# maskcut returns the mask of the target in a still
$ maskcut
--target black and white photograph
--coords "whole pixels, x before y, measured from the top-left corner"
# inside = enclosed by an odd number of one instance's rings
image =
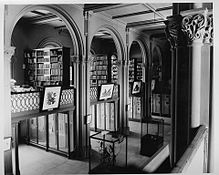
[[[45,1],[25,0],[0,0],[0,82],[1,86],[0,95],[1,99],[0,130],[0,175],[62,175],[85,174],[200,174],[208,173],[219,174],[219,144],[218,129],[219,99],[218,70],[219,61],[217,54],[218,49],[217,32],[219,12],[218,7],[219,2],[209,0],[181,1],[140,0],[136,1],[123,0],[117,1],[97,0],[93,1],[49,0]]]

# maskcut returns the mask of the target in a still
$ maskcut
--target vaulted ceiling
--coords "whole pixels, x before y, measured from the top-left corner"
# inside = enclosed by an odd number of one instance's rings
[[[125,4],[123,3],[117,4],[76,4],[86,12],[87,11],[97,14],[97,13],[105,16],[113,20],[115,20],[125,25],[129,28],[132,28],[150,34],[158,34],[162,33],[165,26],[164,22],[167,16],[172,16],[173,7],[172,3],[129,3]],[[29,12],[24,15],[22,19],[31,23],[36,24],[45,24],[50,25],[56,28],[65,28],[65,24],[60,18],[53,14],[48,11],[39,9]],[[98,33],[97,35],[108,38],[107,34]]]

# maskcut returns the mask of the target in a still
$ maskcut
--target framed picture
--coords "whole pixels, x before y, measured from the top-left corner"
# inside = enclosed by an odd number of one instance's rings
[[[53,110],[54,109],[59,108],[61,93],[61,86],[45,86],[43,92],[41,107],[41,111],[49,110]]]
[[[102,84],[100,88],[99,95],[99,100],[104,100],[112,98],[113,91],[114,87],[114,84]]]
[[[139,95],[141,92],[142,86],[142,82],[140,81],[134,81],[133,84],[131,94],[134,95]]]

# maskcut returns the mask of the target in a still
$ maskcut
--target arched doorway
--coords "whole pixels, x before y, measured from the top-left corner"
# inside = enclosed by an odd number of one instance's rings
[[[124,58],[124,48],[121,42],[119,35],[113,27],[109,26],[103,26],[96,31],[90,43],[90,53],[89,57],[90,63],[90,105],[91,105],[90,109],[92,116],[92,121],[90,126],[91,130],[97,131],[100,130],[108,130],[115,131],[120,130],[124,123],[122,123],[123,119],[121,113],[124,111],[119,109],[124,105],[124,95],[122,90],[123,88],[123,72],[121,63]],[[99,90],[104,84],[113,84],[114,89],[112,97],[104,101],[100,101],[98,96]]]
[[[75,86],[77,90],[79,90],[77,80],[79,75],[77,67],[75,62],[71,58],[73,57],[79,60],[82,58],[83,52],[83,45],[81,36],[76,24],[70,16],[62,9],[54,5],[49,6],[45,5],[45,6],[35,5],[37,6],[27,6],[23,9],[20,12],[16,17],[13,24],[10,29],[10,36],[6,38],[6,42],[13,46],[12,41],[16,39],[20,40],[14,44],[16,48],[16,57],[20,62],[21,70],[9,70],[13,72],[12,77],[8,77],[7,81],[9,82],[11,78],[18,79],[19,84],[26,84],[25,75],[25,71],[26,67],[25,62],[25,57],[23,57],[25,51],[28,50],[45,47],[48,48],[60,46],[66,46],[66,45],[70,47],[69,62],[71,62],[69,68],[67,68],[71,70],[68,77],[71,77],[71,85]],[[72,127],[69,127],[71,134],[64,135],[64,140],[62,145],[61,141],[62,137],[60,131],[59,134],[53,137],[56,138],[60,141],[55,141],[55,149],[59,151],[70,152],[66,150],[67,145],[73,151],[77,141],[76,142],[77,133],[73,133],[78,128],[73,128],[73,120],[77,120],[72,118],[70,119],[64,114],[59,115],[55,116],[51,116],[50,118],[57,122],[53,123],[57,128],[61,127],[61,122],[64,122],[63,125],[64,127],[65,122],[72,123]],[[47,120],[43,117],[39,117],[37,118],[33,118],[29,121],[25,123],[20,124],[16,123],[15,128],[13,128],[15,134],[18,133],[18,127],[23,128],[20,126],[26,124],[31,125],[29,129],[32,128],[31,132],[28,136],[33,137],[32,142],[36,141],[36,144],[40,144],[43,146],[52,148],[53,146],[45,142],[45,123],[43,123]],[[18,149],[16,149],[15,157],[16,163],[14,163],[16,170],[15,170],[18,175],[19,168]],[[43,33],[39,33],[35,38],[30,32],[36,33],[41,29],[48,32]],[[60,26],[56,26],[57,24],[51,22],[58,19],[58,23],[65,25]],[[49,32],[44,28],[49,27],[52,37],[47,37]],[[35,28],[37,23],[41,23],[40,27]],[[45,21],[42,16],[47,17],[47,21]],[[69,38],[63,42],[63,37]],[[10,105],[11,104],[7,103],[8,109],[10,109]],[[43,130],[41,134],[40,128],[44,128],[44,132]],[[56,37],[57,33],[63,36]],[[39,16],[35,18],[30,15],[34,15]],[[80,94],[76,92],[76,96],[80,96]],[[18,141],[19,140],[15,139],[17,145],[18,146]],[[80,110],[76,109],[76,114]],[[23,129],[20,129],[20,133],[22,133]],[[48,119],[47,123],[51,121]],[[15,44],[19,42],[19,45]],[[77,72],[74,75],[73,72]],[[52,143],[51,139],[49,143]],[[66,139],[73,138],[70,140]],[[9,67],[11,65],[6,65]],[[22,127],[27,129],[27,127]],[[53,136],[48,136],[51,138]],[[32,28],[28,27],[32,26]],[[59,123],[60,125],[56,124]]]

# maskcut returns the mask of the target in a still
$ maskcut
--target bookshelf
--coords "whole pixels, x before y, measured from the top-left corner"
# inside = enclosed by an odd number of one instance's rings
[[[70,84],[70,49],[65,47],[57,47],[55,48],[46,48],[34,49],[30,51],[25,51],[24,55],[25,59],[25,63],[27,64],[26,69],[26,73],[27,82],[32,86],[37,87],[41,87],[47,85],[56,85],[69,86]]]
[[[142,62],[137,59],[132,58],[132,59],[129,60],[129,81],[130,83],[136,80],[142,80],[143,78],[142,72],[142,68],[141,64]]]
[[[117,57],[114,55],[112,55],[109,59],[107,55],[93,55],[92,58],[92,60],[90,72],[91,72],[90,79],[90,85],[93,86],[99,86],[102,84],[110,82],[115,83],[119,82],[118,81],[118,74]]]

